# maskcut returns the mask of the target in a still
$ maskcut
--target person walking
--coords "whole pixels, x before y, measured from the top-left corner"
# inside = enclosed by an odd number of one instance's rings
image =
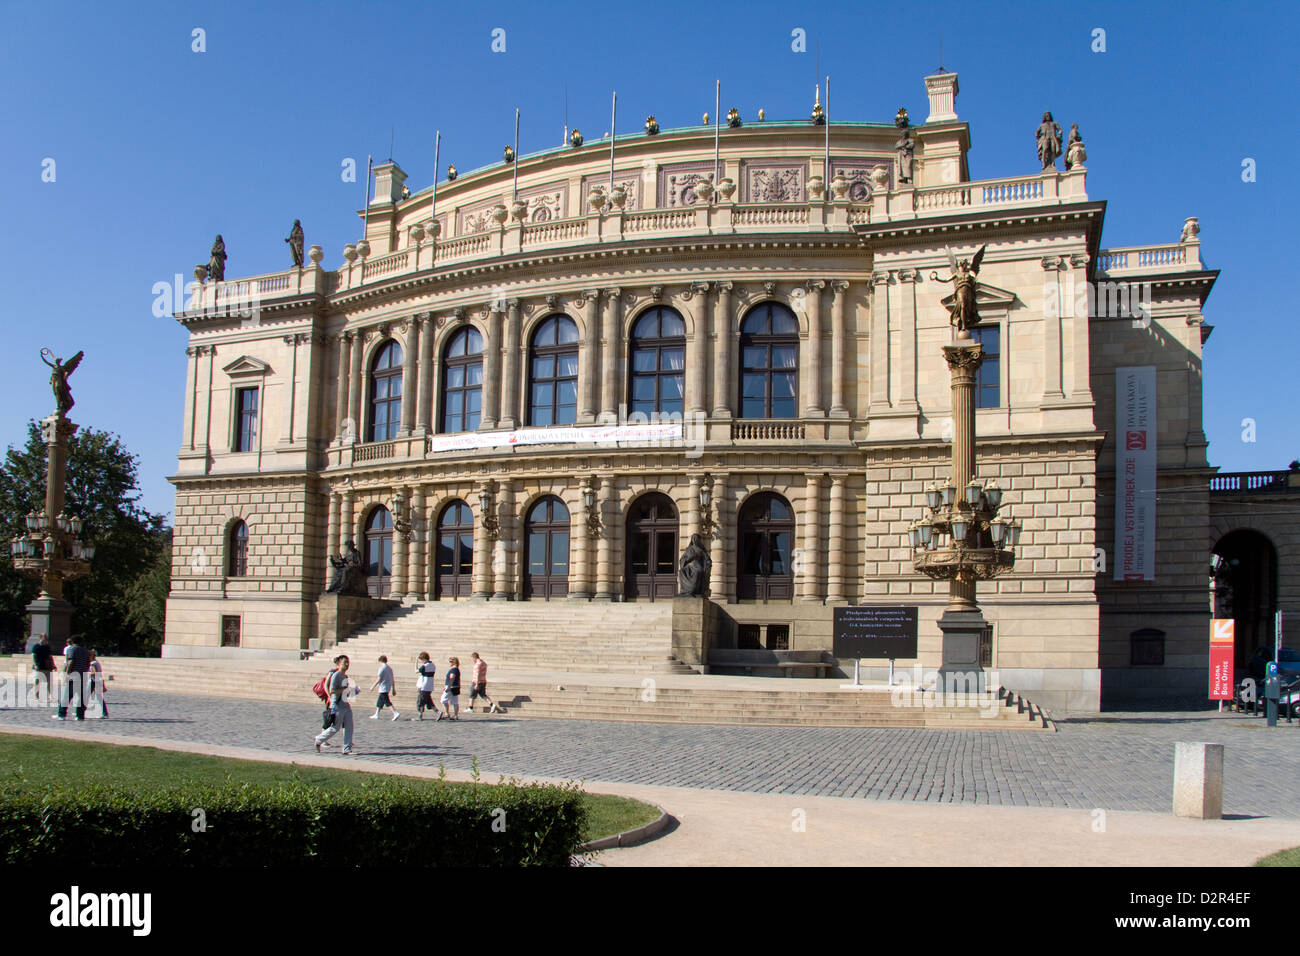
[[[44,699],[48,707],[53,702],[51,692],[51,675],[55,669],[53,654],[50,648],[48,634],[41,634],[38,642],[33,648],[33,666],[36,677],[34,688],[35,698],[40,701],[42,687],[44,691]]]
[[[432,663],[429,653],[421,651],[417,659],[417,716],[409,719],[413,721],[422,720],[424,711],[429,708],[434,711],[437,718],[441,717],[432,695],[437,666]]]
[[[90,649],[89,678],[88,696],[92,701],[92,711],[89,716],[92,719],[107,719],[109,716],[106,703],[106,684],[102,666],[97,657],[96,649]],[[98,707],[94,706],[94,702],[98,702]]]
[[[329,696],[329,709],[334,718],[332,724],[315,737],[315,745],[317,753],[341,728],[344,734],[342,755],[352,754],[353,728],[353,714],[348,698],[360,692],[359,686],[352,683],[347,676],[350,660],[346,655],[340,655],[333,660],[337,669],[330,673],[326,689]]]
[[[486,687],[487,664],[476,651],[471,654],[472,660],[471,699],[467,709],[470,713],[474,712],[474,701],[480,698],[487,701],[488,706],[484,712],[491,713],[498,709],[495,704],[487,694]]]
[[[370,715],[370,719],[378,719],[384,707],[392,708],[393,712],[391,720],[395,721],[399,719],[400,715],[391,700],[390,694],[396,695],[396,687],[395,676],[386,655],[379,655],[378,660],[380,665],[377,678],[370,690],[373,692],[378,689],[375,714]]]
[[[81,721],[85,720],[87,682],[90,660],[89,652],[78,643],[78,638],[72,636],[64,650],[64,682],[60,691],[58,714],[54,719],[66,720],[72,694],[76,694],[76,720]]]
[[[458,657],[449,657],[449,668],[445,676],[444,689],[441,699],[444,711],[443,715],[451,720],[459,720],[460,673]]]

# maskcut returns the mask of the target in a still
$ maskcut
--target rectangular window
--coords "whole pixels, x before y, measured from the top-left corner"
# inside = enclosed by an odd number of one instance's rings
[[[767,643],[767,650],[788,650],[790,626],[786,624],[769,624],[766,629]]]
[[[221,619],[221,647],[240,647],[240,630],[241,618],[236,615],[223,615]]]
[[[754,624],[741,624],[738,628],[737,643],[738,649],[761,649],[760,634],[760,625]]]
[[[1000,408],[1000,326],[990,325],[971,329],[973,339],[984,347],[982,364],[977,374],[976,387],[976,408]]]
[[[258,387],[236,389],[236,410],[234,452],[248,452],[256,449],[258,406]]]

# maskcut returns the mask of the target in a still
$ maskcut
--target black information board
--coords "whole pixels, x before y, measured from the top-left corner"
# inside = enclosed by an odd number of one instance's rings
[[[908,659],[917,657],[918,608],[914,606],[855,606],[834,608],[833,631],[833,653],[836,658]]]

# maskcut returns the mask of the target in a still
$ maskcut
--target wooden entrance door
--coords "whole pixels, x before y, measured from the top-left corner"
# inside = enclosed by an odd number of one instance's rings
[[[570,512],[559,498],[548,496],[537,501],[528,512],[525,524],[526,553],[523,587],[523,599],[548,599],[568,596]]]
[[[670,499],[663,494],[653,493],[641,497],[633,504],[627,519],[625,595],[628,600],[648,599],[670,599],[677,594],[677,567],[679,519],[677,510]]]

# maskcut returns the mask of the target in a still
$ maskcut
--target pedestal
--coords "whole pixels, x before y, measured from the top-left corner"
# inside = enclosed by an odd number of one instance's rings
[[[937,692],[942,691],[947,693],[980,692],[985,691],[985,676],[980,664],[980,642],[986,627],[985,619],[980,611],[960,611],[946,610],[937,622],[942,634],[942,661],[938,674]]]
[[[30,652],[42,634],[49,635],[49,645],[53,653],[61,653],[71,634],[71,618],[73,611],[73,606],[67,602],[44,593],[28,605],[26,609],[30,615],[31,625],[26,651]]]

